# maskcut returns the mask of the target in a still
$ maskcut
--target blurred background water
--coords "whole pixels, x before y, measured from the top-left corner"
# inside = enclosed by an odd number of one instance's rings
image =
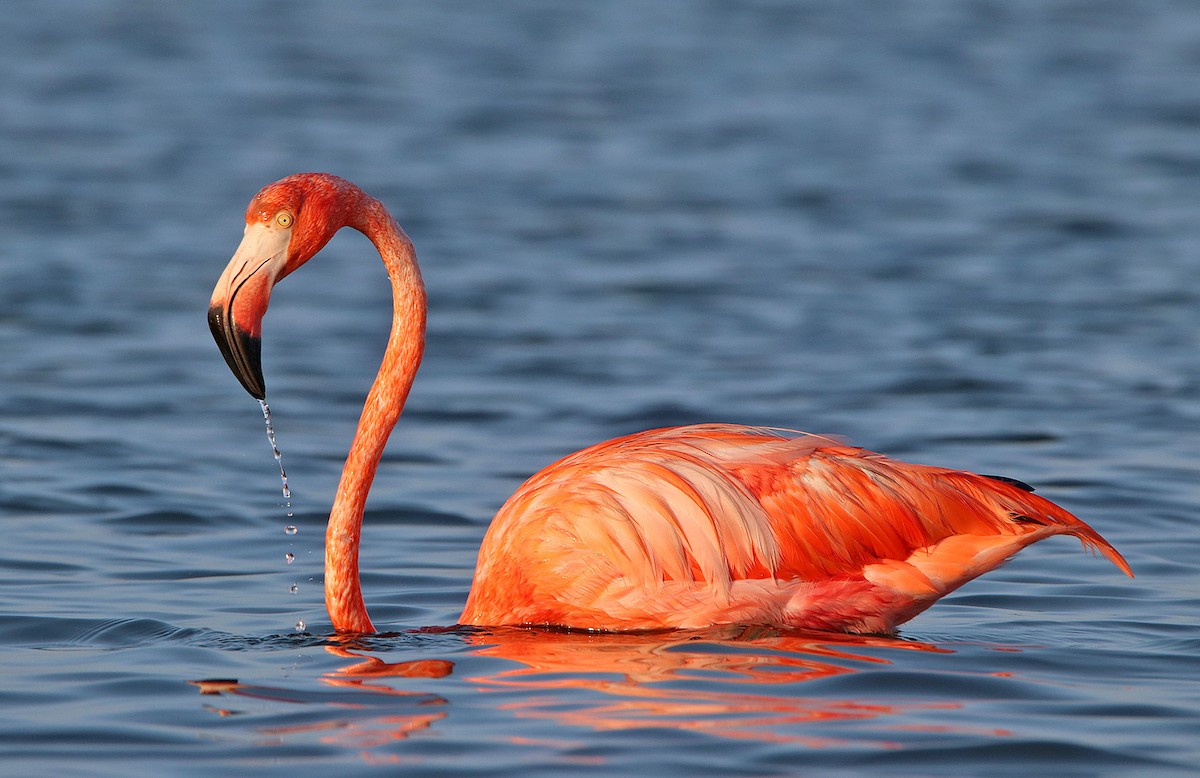
[[[0,5],[0,527],[0,773],[53,775],[361,773],[594,774],[1187,775],[1200,763],[1200,532],[1199,267],[1200,241],[1200,14],[1190,2],[644,3],[181,2],[49,0]],[[900,458],[1020,477],[1089,521],[1126,554],[1139,577],[1133,582],[1064,539],[1041,544],[915,619],[896,640],[722,632],[673,638],[410,632],[456,620],[487,520],[524,477],[570,450],[645,426],[719,420],[829,431]],[[262,184],[304,169],[337,172],[386,201],[417,244],[432,302],[427,357],[369,503],[362,566],[371,615],[392,633],[352,647],[331,642],[320,589],[321,529],[357,413],[386,336],[391,307],[382,269],[367,240],[349,231],[276,291],[266,325],[264,367],[301,531],[291,537],[258,408],[229,375],[206,329],[207,296],[240,237],[244,205]]]

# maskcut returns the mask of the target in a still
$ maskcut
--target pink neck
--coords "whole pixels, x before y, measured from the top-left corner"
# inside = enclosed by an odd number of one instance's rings
[[[379,201],[364,195],[361,206],[352,213],[348,224],[368,236],[379,251],[392,285],[394,310],[392,329],[378,374],[368,394],[341,478],[327,526],[325,565],[325,592],[326,606],[334,628],[340,632],[370,633],[375,630],[367,613],[361,590],[358,559],[362,520],[368,493],[387,440],[403,409],[423,353],[426,311],[426,295],[412,243]]]

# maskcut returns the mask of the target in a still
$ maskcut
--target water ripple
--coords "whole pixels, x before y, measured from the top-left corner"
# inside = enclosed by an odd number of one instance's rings
[[[1200,648],[1197,546],[1200,301],[1194,262],[1200,245],[1197,18],[1185,4],[1039,2],[905,5],[602,3],[409,4],[191,3],[3,3],[0,229],[0,644],[6,646],[0,741],[11,774],[274,773],[397,771],[464,774],[861,775],[1191,774],[1199,762],[1200,701],[1191,679]],[[1036,545],[907,624],[902,641],[774,634],[629,636],[412,630],[457,619],[488,519],[527,475],[575,449],[641,427],[729,420],[814,430],[913,461],[1015,476],[1089,521],[1130,558],[1133,582],[1061,539]],[[347,231],[274,291],[264,330],[264,366],[293,491],[296,536],[284,536],[285,513],[258,409],[227,372],[203,322],[212,283],[239,240],[244,203],[265,182],[302,169],[328,169],[358,182],[392,206],[418,246],[431,303],[426,357],[367,508],[362,557],[372,615],[391,632],[352,642],[331,636],[320,587],[323,524],[392,313],[385,273],[362,237]]]

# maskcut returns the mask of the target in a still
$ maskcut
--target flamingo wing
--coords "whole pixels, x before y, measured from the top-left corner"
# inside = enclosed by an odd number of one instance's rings
[[[824,437],[788,431],[732,425],[703,425],[650,431],[615,439],[573,454],[532,476],[498,512],[482,544],[475,579],[461,622],[468,624],[546,624],[605,630],[696,628],[722,623],[764,623],[846,631],[889,632],[955,588],[998,565],[1025,546],[1054,534],[1075,535],[1129,573],[1127,563],[1097,532],[1071,514],[1012,480],[900,462]]]

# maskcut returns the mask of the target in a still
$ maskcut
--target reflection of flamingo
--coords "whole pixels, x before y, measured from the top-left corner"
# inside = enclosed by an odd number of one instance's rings
[[[239,683],[236,679],[215,679],[191,681],[203,695],[233,695],[282,703],[321,705],[342,711],[341,715],[315,722],[262,729],[261,734],[278,737],[318,733],[328,742],[348,743],[360,747],[372,747],[405,738],[411,733],[427,729],[446,716],[446,699],[434,694],[412,692],[392,687],[385,680],[392,678],[443,678],[453,670],[450,661],[433,659],[407,661],[388,664],[375,657],[358,655],[338,646],[327,646],[331,653],[358,661],[334,672],[323,675],[321,681],[336,688],[335,692],[293,689]],[[227,708],[211,707],[220,716],[235,715],[238,711]],[[375,715],[378,710],[386,710],[385,715]]]
[[[306,723],[259,730],[269,736],[291,738],[317,733],[326,741],[366,748],[386,745],[444,720],[455,698],[406,690],[407,680],[393,686],[394,679],[442,679],[455,670],[463,683],[489,697],[468,703],[517,717],[600,731],[653,728],[682,730],[716,737],[793,743],[810,747],[845,745],[843,722],[876,722],[849,735],[867,745],[895,746],[886,734],[900,726],[995,737],[1009,734],[1006,730],[974,729],[955,720],[964,703],[953,701],[903,701],[892,688],[877,696],[838,692],[839,684],[803,685],[887,668],[901,652],[954,653],[948,649],[924,643],[868,636],[727,627],[667,634],[587,633],[500,627],[463,635],[475,649],[455,665],[446,660],[428,659],[390,663],[355,646],[328,645],[326,650],[353,662],[319,678],[335,692],[244,685],[232,680],[197,681],[202,693],[326,707],[328,712],[306,715]],[[563,741],[564,729],[551,740],[509,734],[509,743],[553,749],[574,748]],[[363,757],[372,761],[390,757],[363,751]],[[912,714],[935,722],[915,724]],[[213,708],[223,716],[236,710]]]
[[[892,661],[859,650],[953,652],[930,644],[876,637],[792,632],[754,628],[735,631],[727,627],[684,633],[685,639],[668,635],[622,634],[540,633],[534,630],[497,628],[469,636],[480,647],[474,655],[512,660],[516,666],[467,678],[483,691],[505,694],[506,701],[498,707],[524,718],[548,719],[563,724],[607,731],[651,727],[682,729],[721,737],[799,743],[816,748],[836,744],[837,740],[808,729],[813,723],[887,718],[920,710],[957,709],[963,705],[953,702],[895,704],[878,700],[830,697],[827,688],[808,696],[800,683],[848,675],[875,666],[888,666]],[[1002,735],[1007,733],[990,729],[982,734]]]
[[[730,425],[706,425],[649,431],[603,443],[572,455],[532,476],[502,507],[484,538],[472,588],[460,622],[481,625],[554,625],[603,630],[698,628],[720,623],[773,624],[817,629],[885,633],[1028,545],[1054,534],[1074,535],[1131,574],[1122,556],[1090,526],[1013,480],[898,462],[829,439],[798,433]],[[365,501],[385,444],[402,410],[423,352],[426,296],[411,242],[380,202],[343,179],[323,174],[299,174],[267,186],[249,203],[242,243],[216,285],[208,315],[212,331],[230,367],[253,397],[265,398],[260,359],[261,325],[273,284],[313,257],[343,225],[360,230],[374,242],[387,268],[394,296],[394,320],[379,373],[369,392],[330,515],[326,538],[325,599],[335,630],[373,632],[359,586],[358,548]]]

